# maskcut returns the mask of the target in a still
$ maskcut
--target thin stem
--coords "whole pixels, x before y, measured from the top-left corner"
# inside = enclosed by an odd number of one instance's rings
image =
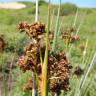
[[[85,18],[84,18],[86,14],[86,11],[83,15],[83,16],[82,20],[81,20],[77,30],[76,35],[77,37],[79,30],[80,32],[80,29],[83,24]]]
[[[35,89],[36,83],[35,84],[36,80],[35,82],[36,78],[36,77],[35,73],[31,74],[34,76],[32,76],[33,86],[32,84],[33,87],[32,92],[32,96],[35,96],[36,94],[36,87]]]
[[[2,64],[3,62],[2,67],[2,72],[3,76],[2,81],[3,79],[2,84],[3,84],[2,88],[3,86],[2,91],[3,93],[4,91],[4,96],[7,96],[7,92],[8,94],[7,90],[8,92],[7,88],[6,75],[5,71],[4,58],[2,56]],[[4,89],[3,90],[3,88],[4,88]]]
[[[8,96],[11,96],[11,92],[10,92],[12,89],[12,80],[11,82],[12,78],[12,67],[15,59],[16,51],[15,51],[11,62],[10,65],[10,69],[8,81],[9,85],[8,86],[9,91],[10,89]]]
[[[52,48],[52,52],[55,52],[56,44],[58,31],[59,24],[60,14],[61,1],[61,0],[60,1],[58,9],[58,12],[56,25],[54,37],[53,42]]]
[[[85,75],[81,82],[80,87],[81,88],[83,88],[84,85],[89,73],[92,68],[94,64],[94,60],[96,59],[96,53],[95,53],[91,62]]]
[[[52,30],[54,23],[53,25],[54,21],[53,23],[54,17],[54,9],[53,9],[51,17],[51,22],[50,25]]]
[[[38,22],[39,16],[39,0],[36,0],[36,11],[35,18],[35,22]]]
[[[85,80],[86,81],[91,70],[94,64],[94,60],[96,59],[96,51],[91,62],[89,65],[89,66],[86,72],[82,78],[80,82],[80,84],[76,92],[75,96],[80,96],[81,92],[80,94],[82,88],[83,88],[85,84]]]
[[[33,85],[32,84],[33,87],[32,92],[32,96],[35,96],[36,94],[36,90],[35,86],[36,82],[35,79],[36,81],[36,77],[35,73],[32,73]],[[36,0],[36,9],[35,18],[35,22],[38,22],[39,18],[39,0]]]
[[[74,21],[73,26],[74,28],[76,25],[77,18],[78,16],[78,12],[79,8],[77,8],[77,9]]]
[[[86,53],[87,53],[87,47],[88,47],[88,39],[86,40],[85,48],[83,52],[83,59],[82,59],[82,64],[84,64],[85,61]],[[84,65],[83,66],[84,66]]]

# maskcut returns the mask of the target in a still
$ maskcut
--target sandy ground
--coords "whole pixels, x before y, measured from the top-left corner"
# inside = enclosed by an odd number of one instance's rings
[[[27,6],[21,3],[15,2],[12,3],[0,3],[0,9],[21,9],[26,7]]]

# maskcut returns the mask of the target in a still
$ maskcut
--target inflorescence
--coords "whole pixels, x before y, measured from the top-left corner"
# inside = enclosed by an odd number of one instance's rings
[[[41,78],[42,70],[42,69],[40,57],[42,54],[42,60],[44,60],[45,49],[45,45],[43,46],[40,45],[40,41],[42,38],[42,34],[44,38],[45,31],[46,33],[46,29],[45,25],[39,22],[36,22],[32,24],[30,24],[23,22],[24,23],[20,23],[18,29],[19,27],[20,32],[24,32],[24,30],[31,40],[30,41],[30,42],[24,50],[24,52],[23,57],[22,55],[18,61],[18,64],[23,71],[24,72],[28,71],[26,70],[31,70],[32,72],[36,72],[36,73],[38,77],[40,83],[42,76]],[[48,88],[51,93],[52,91],[52,94],[56,94],[59,95],[61,91],[62,90],[66,91],[65,92],[69,90],[70,88],[70,84],[69,80],[70,78],[70,74],[72,67],[66,55],[66,52],[63,51],[56,54],[52,53],[50,48],[49,47],[48,66],[48,80],[49,84]],[[64,40],[68,39],[70,42],[74,42],[75,40],[79,40],[79,37],[77,36],[72,36],[67,32],[63,34],[63,36]],[[33,86],[29,86],[32,85],[32,79],[30,80],[29,81],[24,88],[24,90],[32,90]],[[70,32],[73,32],[73,29],[71,29]],[[53,35],[52,36],[53,38]],[[39,88],[38,89],[39,91]]]

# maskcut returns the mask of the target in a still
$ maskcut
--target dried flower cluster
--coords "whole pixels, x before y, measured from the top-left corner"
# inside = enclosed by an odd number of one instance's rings
[[[49,56],[48,63],[48,74],[49,86],[48,88],[50,92],[55,93],[59,95],[61,90],[64,90],[65,92],[69,90],[70,89],[70,85],[69,81],[70,71],[72,67],[66,57],[65,53],[63,52],[60,53],[55,55],[50,54]],[[38,68],[34,71],[36,71],[39,77],[39,80],[41,80],[41,66],[39,61],[36,65]],[[32,86],[29,85],[32,85],[32,79],[30,80],[29,81],[24,88],[24,89],[28,90],[28,89],[32,90]],[[31,67],[34,67],[34,65],[30,67],[31,66],[28,66],[32,69]],[[42,53],[44,53],[44,50],[42,50]]]
[[[27,71],[25,70],[32,70],[33,72],[36,71],[40,70],[39,65],[41,65],[37,63],[38,56],[37,56],[39,51],[38,48],[38,46],[34,46],[34,45],[30,43],[28,47],[27,47],[25,52],[24,55],[25,56],[23,56],[19,59],[18,63],[21,69],[25,72]]]
[[[20,24],[19,25],[19,30],[25,30],[28,35],[32,40],[31,41],[27,46],[24,51],[24,55],[18,60],[18,64],[23,71],[26,72],[28,70],[30,70],[37,73],[39,80],[40,83],[41,81],[41,77],[42,79],[41,74],[42,74],[41,67],[42,69],[40,62],[41,64],[40,59],[40,53],[42,54],[42,58],[44,61],[45,48],[44,46],[42,47],[41,48],[39,40],[43,38],[39,38],[40,35],[44,35],[45,29],[45,25],[44,25],[40,23],[35,23],[30,25],[26,23],[22,23]],[[50,52],[50,48],[49,50],[48,67],[48,78],[49,84],[48,84],[49,86],[48,87],[49,91],[53,93],[60,94],[61,89],[62,90],[67,91],[70,89],[69,79],[70,75],[70,70],[72,67],[69,62],[66,56],[65,52],[61,52],[57,54],[54,54]],[[32,90],[32,86],[29,85],[32,85],[32,80],[29,80],[29,81],[25,87],[24,86],[24,91],[25,89],[28,90]]]
[[[25,31],[28,35],[30,38],[39,39],[40,39],[40,35],[42,35],[45,31],[45,25],[39,22],[33,23],[34,24],[29,24],[25,22],[21,22],[23,23],[20,23],[18,27],[20,30],[20,32]]]
[[[3,52],[6,46],[5,39],[4,41],[4,36],[2,35],[0,35],[0,52]]]
[[[78,35],[73,35],[73,34],[75,30],[74,28],[71,28],[69,29],[64,32],[63,31],[62,37],[64,40],[64,42],[69,44],[70,43],[74,43],[75,41],[79,41],[80,39]]]
[[[39,70],[41,70],[40,63],[40,49],[41,51],[39,40],[38,42],[39,39],[38,38],[41,34],[42,36],[45,31],[45,26],[43,24],[39,23],[35,23],[30,25],[26,23],[22,23],[20,24],[19,25],[19,29],[21,30],[25,30],[25,32],[27,28],[28,30],[28,34],[31,34],[28,36],[32,38],[32,40],[31,41],[24,50],[24,55],[19,59],[18,63],[21,69],[25,72],[27,71],[25,70],[30,70],[34,72],[34,71],[38,73],[39,73]]]
[[[67,59],[65,52],[61,52],[61,53],[54,55],[49,56],[49,61],[48,65],[49,63],[48,68],[49,68],[48,71],[48,75],[50,80],[48,81],[50,82],[49,85],[49,89],[50,91],[59,95],[60,94],[60,90],[64,90],[65,92],[69,90],[70,89],[69,78],[70,74],[70,70],[72,67]]]

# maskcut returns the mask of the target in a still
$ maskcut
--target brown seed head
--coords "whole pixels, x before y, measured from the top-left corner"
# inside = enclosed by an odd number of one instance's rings
[[[74,74],[78,77],[79,77],[84,74],[84,70],[79,66],[78,65],[75,69]]]

